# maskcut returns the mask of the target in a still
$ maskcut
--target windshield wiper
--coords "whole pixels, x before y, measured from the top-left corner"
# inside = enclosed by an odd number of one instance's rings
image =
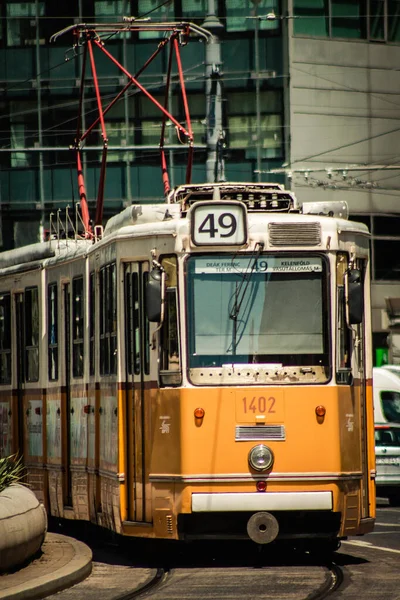
[[[234,302],[229,314],[229,319],[233,320],[232,343],[232,354],[236,355],[237,337],[237,328],[238,318],[250,281],[251,277],[256,266],[260,255],[264,248],[264,243],[258,242],[256,245],[252,255],[249,260],[247,268],[239,285],[234,292]]]

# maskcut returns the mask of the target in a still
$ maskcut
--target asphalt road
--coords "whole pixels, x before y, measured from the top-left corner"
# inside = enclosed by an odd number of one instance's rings
[[[167,575],[162,585],[144,596],[155,600],[245,600],[266,600],[278,598],[282,600],[303,600],[312,596],[325,580],[327,568],[314,557],[285,554],[276,555],[267,549],[260,553],[255,544],[216,543],[198,544],[186,546],[161,546],[156,553],[153,546],[148,550],[141,540],[135,540],[126,548],[111,544],[93,545],[93,572],[84,582],[49,597],[55,600],[114,600],[128,594],[138,585],[145,582],[150,572],[156,567],[166,567]],[[377,518],[374,532],[365,536],[351,538],[343,543],[339,551],[334,554],[334,560],[343,574],[343,581],[339,588],[328,597],[334,600],[400,600],[400,508],[389,507],[387,501],[378,499]]]

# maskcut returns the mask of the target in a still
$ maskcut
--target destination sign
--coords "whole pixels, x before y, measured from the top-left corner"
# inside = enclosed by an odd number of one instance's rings
[[[244,245],[247,241],[247,213],[245,205],[240,202],[220,201],[222,202],[198,202],[192,207],[190,212],[191,224],[191,237],[193,244],[198,246],[205,245],[230,245],[228,246]]]
[[[322,259],[318,257],[300,258],[291,258],[261,257],[256,260],[246,257],[223,258],[219,256],[214,258],[211,256],[207,258],[196,258],[195,269],[195,273],[224,273],[229,274],[249,272],[258,273],[275,273],[280,272],[284,273],[305,272],[322,272]]]

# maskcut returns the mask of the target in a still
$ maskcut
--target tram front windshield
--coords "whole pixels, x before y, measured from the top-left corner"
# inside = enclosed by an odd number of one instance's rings
[[[280,364],[284,366],[327,365],[328,361],[326,279],[326,262],[319,256],[248,255],[244,256],[220,254],[191,256],[187,262],[187,288],[189,367],[218,367],[234,363]]]

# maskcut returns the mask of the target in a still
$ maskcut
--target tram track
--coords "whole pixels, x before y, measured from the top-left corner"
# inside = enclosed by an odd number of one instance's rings
[[[330,596],[339,589],[344,579],[343,571],[341,567],[333,563],[328,566],[309,566],[303,574],[300,567],[271,567],[267,566],[251,568],[213,569],[173,569],[157,568],[154,576],[141,587],[130,592],[116,596],[111,600],[132,600],[142,597],[146,597],[155,600],[200,600],[205,596],[216,600],[228,597],[234,599],[252,598],[256,597],[260,600],[277,600],[290,595],[291,600],[324,600]]]
[[[133,600],[138,597],[147,594],[151,594],[151,592],[159,587],[168,577],[169,573],[169,569],[157,568],[154,575],[143,585],[130,592],[125,593],[114,597],[112,600]]]
[[[344,574],[342,568],[334,563],[332,563],[329,568],[325,584],[318,590],[313,594],[309,595],[305,600],[323,600],[333,593],[338,590],[343,582],[344,578]]]

